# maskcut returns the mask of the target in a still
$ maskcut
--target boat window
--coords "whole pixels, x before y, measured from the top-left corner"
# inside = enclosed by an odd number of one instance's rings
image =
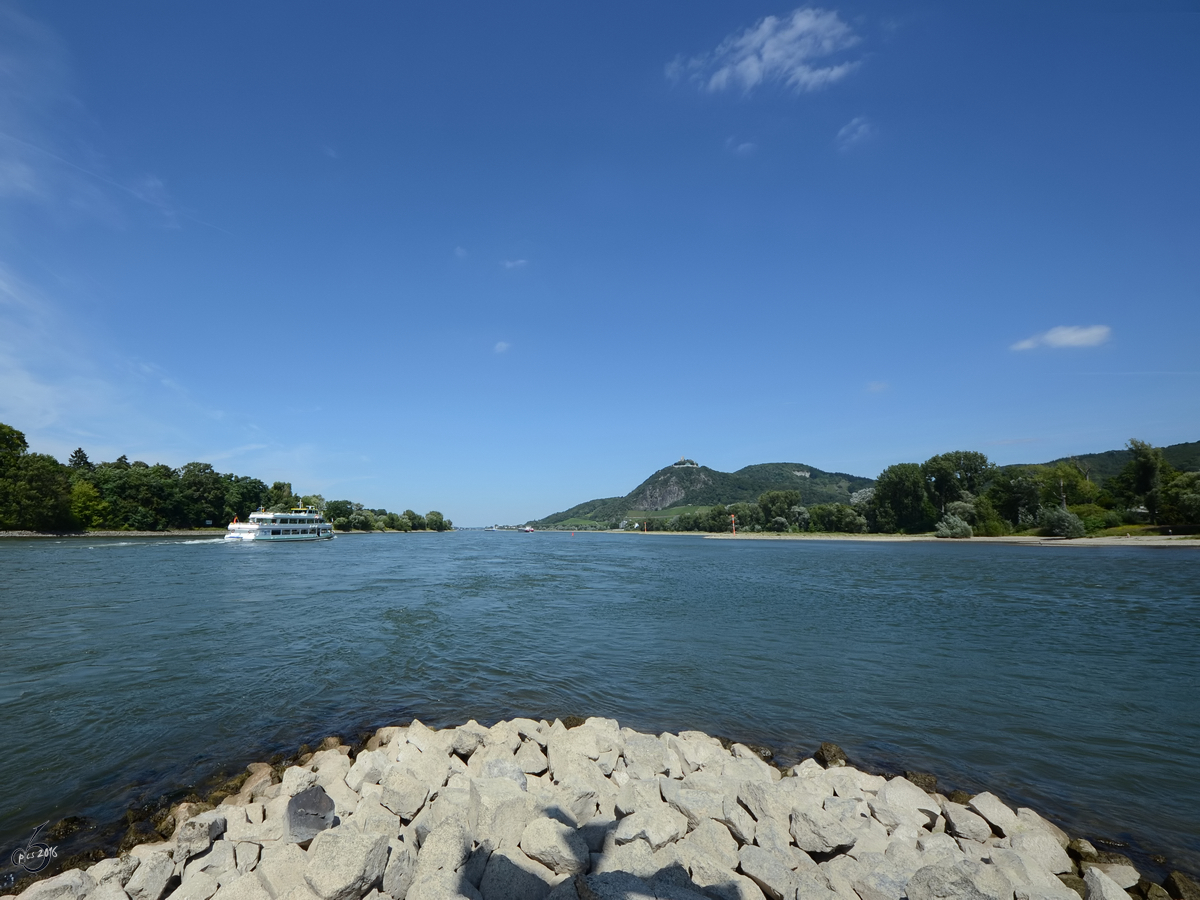
[[[280,529],[272,529],[271,534],[274,535],[280,535],[281,533]]]

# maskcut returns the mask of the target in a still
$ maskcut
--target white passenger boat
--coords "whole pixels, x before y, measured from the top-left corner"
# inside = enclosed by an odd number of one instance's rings
[[[268,512],[261,508],[250,515],[248,522],[239,522],[236,518],[229,526],[225,540],[242,541],[303,541],[326,540],[334,538],[333,527],[314,507],[296,507],[285,513]]]

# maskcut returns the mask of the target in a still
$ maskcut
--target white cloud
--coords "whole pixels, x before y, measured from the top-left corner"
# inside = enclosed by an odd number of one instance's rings
[[[509,270],[522,268],[527,265],[527,261],[524,259],[519,259],[515,260],[506,260],[501,262],[504,268]]]
[[[840,129],[837,135],[837,139],[840,149],[845,150],[854,145],[870,138],[874,135],[874,128],[868,119],[864,116],[857,116]]]
[[[757,143],[746,141],[738,141],[732,136],[726,139],[725,145],[726,149],[735,155],[743,157],[752,156],[757,149]]]
[[[72,218],[82,214],[112,224],[123,224],[122,194],[157,212],[167,227],[178,227],[178,217],[211,225],[174,207],[163,181],[152,174],[128,177],[108,174],[112,167],[91,140],[97,132],[79,99],[73,94],[69,56],[63,43],[50,28],[14,9],[12,4],[0,4],[0,197],[21,198],[56,216]]]
[[[1041,347],[1057,348],[1072,347],[1088,347],[1097,346],[1108,341],[1111,335],[1111,327],[1103,325],[1091,326],[1059,326],[1035,335],[1011,345],[1011,349],[1015,351],[1031,350]]]
[[[866,386],[866,391],[874,393],[880,393],[889,390],[890,385],[888,383],[880,381],[874,381],[868,383]]]
[[[674,82],[686,77],[710,93],[736,87],[747,93],[764,82],[781,82],[799,93],[816,90],[841,80],[859,65],[858,60],[824,64],[819,62],[859,43],[859,39],[836,12],[812,8],[798,8],[785,17],[768,16],[743,31],[727,36],[714,51],[686,59],[678,57],[666,67],[666,76]]]
[[[457,246],[454,251],[456,257],[460,259],[465,259],[468,255],[467,250],[461,246]]]
[[[500,354],[505,352],[509,349],[511,345],[509,343],[502,341],[495,343],[494,352]]]

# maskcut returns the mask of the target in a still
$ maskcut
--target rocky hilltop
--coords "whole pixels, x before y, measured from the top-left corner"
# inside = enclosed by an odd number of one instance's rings
[[[946,797],[918,786],[935,787],[930,776],[884,778],[849,767],[833,745],[784,772],[768,764],[751,748],[692,732],[655,736],[620,727],[614,720],[593,718],[575,727],[523,719],[435,731],[419,723],[381,729],[352,760],[347,746],[327,748],[280,772],[263,763],[252,765],[238,792],[210,810],[183,803],[175,808],[172,838],[33,884],[20,900],[492,900],[912,900],[1131,900],[1193,900],[1197,887],[1187,876],[1174,872],[1163,887],[1143,881],[1130,861],[1073,840],[1031,809],[1012,810],[990,793]]]
[[[803,504],[849,503],[852,493],[875,484],[872,479],[842,473],[828,472],[799,463],[769,463],[747,466],[732,473],[723,472],[686,460],[687,465],[675,464],[660,469],[623,497],[603,498],[589,501],[530,523],[534,525],[550,526],[573,520],[582,520],[606,525],[620,520],[631,510],[656,511],[683,506],[707,506],[755,501],[761,493],[773,490],[799,490]]]

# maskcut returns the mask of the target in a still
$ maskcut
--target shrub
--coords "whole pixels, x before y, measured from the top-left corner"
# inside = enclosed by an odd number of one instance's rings
[[[1065,538],[1076,538],[1083,537],[1086,533],[1086,529],[1081,519],[1073,513],[1061,507],[1043,507],[1040,516],[1040,526],[1051,534]]]
[[[973,534],[971,526],[963,519],[955,515],[947,514],[936,524],[936,536],[940,538],[971,538]]]

